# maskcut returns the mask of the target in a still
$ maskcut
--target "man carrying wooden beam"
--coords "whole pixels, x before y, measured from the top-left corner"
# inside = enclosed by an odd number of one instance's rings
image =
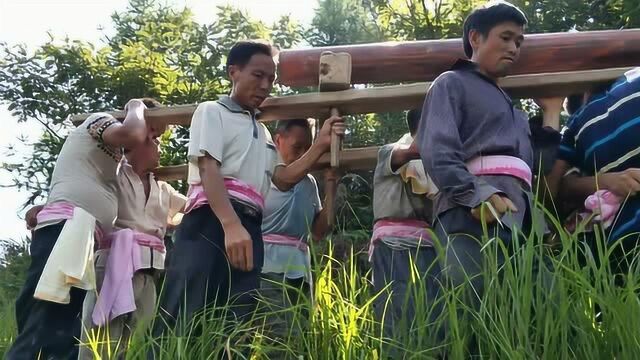
[[[505,76],[519,57],[526,18],[520,10],[511,4],[500,2],[476,9],[466,19],[463,26],[463,42],[465,53],[470,60],[459,60],[450,71],[445,72],[434,81],[426,96],[421,122],[416,140],[426,170],[441,192],[435,203],[435,233],[445,252],[442,256],[442,282],[455,286],[470,283],[474,290],[467,293],[469,305],[477,305],[483,294],[482,272],[485,253],[481,251],[487,240],[483,226],[490,239],[497,239],[492,247],[501,241],[508,247],[514,234],[530,230],[532,209],[531,194],[533,155],[528,120],[524,113],[515,108],[511,100],[497,84],[497,80]],[[488,253],[497,253],[498,267],[507,254],[493,250]]]
[[[189,322],[195,313],[211,305],[228,305],[231,315],[243,320],[252,313],[256,306],[255,292],[259,286],[264,251],[261,228],[265,197],[272,183],[283,192],[291,189],[304,178],[311,167],[330,147],[332,129],[342,137],[345,123],[338,117],[328,118],[321,130],[317,140],[299,160],[287,165],[280,160],[267,128],[256,120],[258,107],[270,94],[275,76],[272,46],[259,42],[243,41],[234,44],[227,57],[227,72],[233,85],[231,95],[200,104],[193,115],[188,152],[189,168],[189,202],[181,224],[175,232],[175,247],[166,275],[165,287],[160,304],[164,319],[157,322],[155,333],[159,335],[178,322]]]
[[[264,264],[262,270],[261,297],[271,314],[266,321],[274,335],[284,337],[294,325],[293,313],[296,313],[303,317],[308,307],[312,294],[311,260],[309,251],[308,240],[320,241],[330,229],[327,212],[328,208],[321,203],[316,179],[309,174],[290,190],[281,192],[273,183],[265,200],[264,220],[262,226],[264,245]],[[309,149],[312,143],[312,131],[308,119],[296,119],[298,120],[278,121],[274,141],[277,150],[285,165],[289,165],[301,158]],[[325,171],[325,180],[337,180],[337,173],[332,169]],[[302,324],[304,319],[298,318],[298,324]],[[290,308],[298,306],[298,311]]]
[[[413,141],[416,134],[421,114],[419,109],[408,111],[406,119],[409,131],[398,142],[381,146],[378,155],[378,160],[373,179],[373,193],[374,229],[370,245],[369,256],[372,267],[374,290],[378,295],[374,303],[376,317],[383,327],[385,337],[392,339],[401,340],[409,334],[408,330],[414,326],[425,326],[425,322],[415,319],[418,313],[427,314],[429,305],[424,300],[434,298],[437,288],[434,276],[439,268],[436,259],[436,254],[429,231],[433,218],[433,200],[438,191],[432,181],[424,172],[417,146]],[[415,293],[417,289],[425,294],[421,296]],[[416,311],[417,306],[423,307],[423,311]],[[414,282],[415,276],[420,279]]]
[[[120,122],[107,113],[97,113],[90,116],[68,136],[60,153],[54,169],[47,203],[39,214],[30,249],[31,262],[25,283],[16,302],[16,312],[18,336],[7,354],[7,359],[76,358],[78,351],[76,339],[80,337],[80,315],[86,290],[92,290],[96,287],[93,272],[93,251],[94,241],[111,232],[117,212],[117,168],[124,149],[130,149],[141,144],[149,138],[158,136],[165,130],[145,124],[144,111],[147,107],[155,107],[158,103],[150,99],[133,99],[125,107],[126,115],[124,121]]]
[[[94,359],[96,353],[103,358],[122,357],[133,333],[148,326],[156,311],[156,279],[165,267],[166,250],[163,240],[168,224],[174,222],[174,216],[183,211],[187,199],[167,183],[155,179],[153,172],[158,166],[160,157],[157,139],[148,138],[143,144],[125,151],[119,166],[118,187],[118,212],[113,232],[98,239],[94,257],[96,285],[95,291],[89,291],[85,297],[83,307],[79,359]],[[44,206],[38,204],[27,212],[26,220],[29,226],[37,227],[37,216]]]
[[[563,136],[556,163],[550,177],[550,188],[564,202],[584,204],[584,208],[579,217],[578,221],[591,219],[584,233],[585,250],[592,255],[584,254],[584,260],[593,257],[600,263],[604,263],[603,255],[610,251],[610,261],[614,275],[627,274],[633,261],[637,261],[640,227],[640,178],[640,142],[636,131],[640,131],[640,68],[634,68],[612,84],[606,85],[583,95],[587,102],[573,115]],[[623,276],[616,276],[616,283],[623,284]],[[598,238],[605,239],[600,246],[596,243]],[[573,168],[577,171],[569,175],[564,175]]]

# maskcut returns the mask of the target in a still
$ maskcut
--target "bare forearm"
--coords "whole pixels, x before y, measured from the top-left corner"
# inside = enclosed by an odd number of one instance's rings
[[[581,203],[589,196],[596,192],[598,189],[598,185],[596,177],[588,176],[590,177],[581,177],[577,175],[570,175],[563,177],[560,188],[560,195],[565,199],[569,201]]]
[[[320,158],[325,151],[327,151],[315,143],[301,158],[286,166],[281,166],[277,167],[272,178],[273,183],[280,191],[288,191],[305,177],[308,173],[310,169]]]
[[[127,113],[123,122],[123,123],[108,127],[102,134],[102,139],[105,144],[116,147],[123,147],[127,149],[131,149],[141,144],[146,140],[147,134],[147,129],[144,117],[144,111],[145,107],[143,102],[131,100],[127,107]]]
[[[549,127],[554,129],[557,131],[560,127],[560,116],[563,109],[564,97],[548,97],[544,98],[533,99],[536,103],[541,109],[543,113],[543,118],[542,127]]]
[[[200,176],[209,205],[214,213],[224,227],[240,221],[229,200],[227,190],[224,184],[223,176],[221,175],[218,163],[212,158],[201,158],[199,164]]]
[[[396,149],[392,151],[391,160],[391,168],[394,172],[407,163],[412,160],[421,158],[418,153],[409,149]]]

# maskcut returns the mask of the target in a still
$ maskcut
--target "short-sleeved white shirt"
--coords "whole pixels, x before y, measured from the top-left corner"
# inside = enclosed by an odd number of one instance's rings
[[[122,161],[120,169],[118,203],[118,216],[114,226],[119,229],[129,229],[155,236],[164,241],[168,220],[174,217],[177,213],[182,211],[187,200],[185,196],[181,194],[170,185],[161,181],[156,181],[152,173],[148,174],[150,187],[148,198],[145,194],[144,186],[141,178],[126,161]],[[140,264],[142,268],[164,269],[165,257],[166,253],[146,247],[140,247]]]
[[[270,187],[272,175],[279,162],[277,151],[267,128],[256,120],[255,115],[241,107],[226,95],[215,101],[204,102],[197,107],[192,119],[188,149],[188,184],[201,184],[198,166],[198,159],[207,153],[221,164],[221,172],[224,177],[230,177],[245,182],[266,197]]]

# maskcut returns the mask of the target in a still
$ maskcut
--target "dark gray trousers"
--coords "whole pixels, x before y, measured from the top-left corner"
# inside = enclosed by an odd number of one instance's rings
[[[436,252],[433,247],[420,247],[396,251],[381,241],[375,245],[371,260],[374,290],[378,295],[374,301],[374,308],[376,319],[381,324],[385,338],[403,341],[415,327],[425,326],[433,304],[429,301],[434,299],[438,288],[436,276],[439,271]],[[417,315],[423,315],[419,319]]]
[[[53,248],[64,225],[65,221],[36,230],[30,246],[31,263],[27,271],[27,277],[17,300],[15,308],[18,330],[18,335],[11,347],[6,355],[6,359],[11,360],[56,359],[76,359],[78,354],[78,340],[81,330],[81,314],[85,291],[77,288],[71,287],[70,304],[62,304],[46,301],[38,300],[33,297],[38,282]]]

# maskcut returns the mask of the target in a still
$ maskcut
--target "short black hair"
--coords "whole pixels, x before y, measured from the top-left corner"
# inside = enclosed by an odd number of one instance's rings
[[[163,106],[159,101],[153,98],[149,97],[145,97],[140,99],[145,105],[148,109],[154,108],[158,108]]]
[[[242,41],[239,41],[234,44],[227,55],[226,66],[227,73],[231,65],[238,65],[242,67],[246,65],[255,54],[263,54],[269,56],[274,56],[275,50],[270,44],[264,41],[256,40],[246,40]]]
[[[283,120],[277,121],[275,133],[278,134],[283,134],[290,130],[292,127],[297,126],[301,127],[309,131],[311,135],[311,125],[308,119],[293,119],[291,120]]]
[[[566,110],[570,116],[577,112],[584,103],[584,95],[585,94],[581,93],[579,94],[575,94],[571,95],[566,98]]]
[[[490,3],[482,7],[477,8],[468,15],[463,24],[463,41],[464,51],[467,57],[471,58],[473,54],[473,49],[470,42],[469,34],[471,30],[479,31],[485,38],[495,26],[507,22],[513,22],[524,27],[527,23],[526,17],[522,11],[512,4],[505,2],[499,2],[497,3]]]
[[[413,110],[409,110],[406,114],[406,121],[410,134],[414,134],[417,132],[421,117],[421,109],[411,109]]]

